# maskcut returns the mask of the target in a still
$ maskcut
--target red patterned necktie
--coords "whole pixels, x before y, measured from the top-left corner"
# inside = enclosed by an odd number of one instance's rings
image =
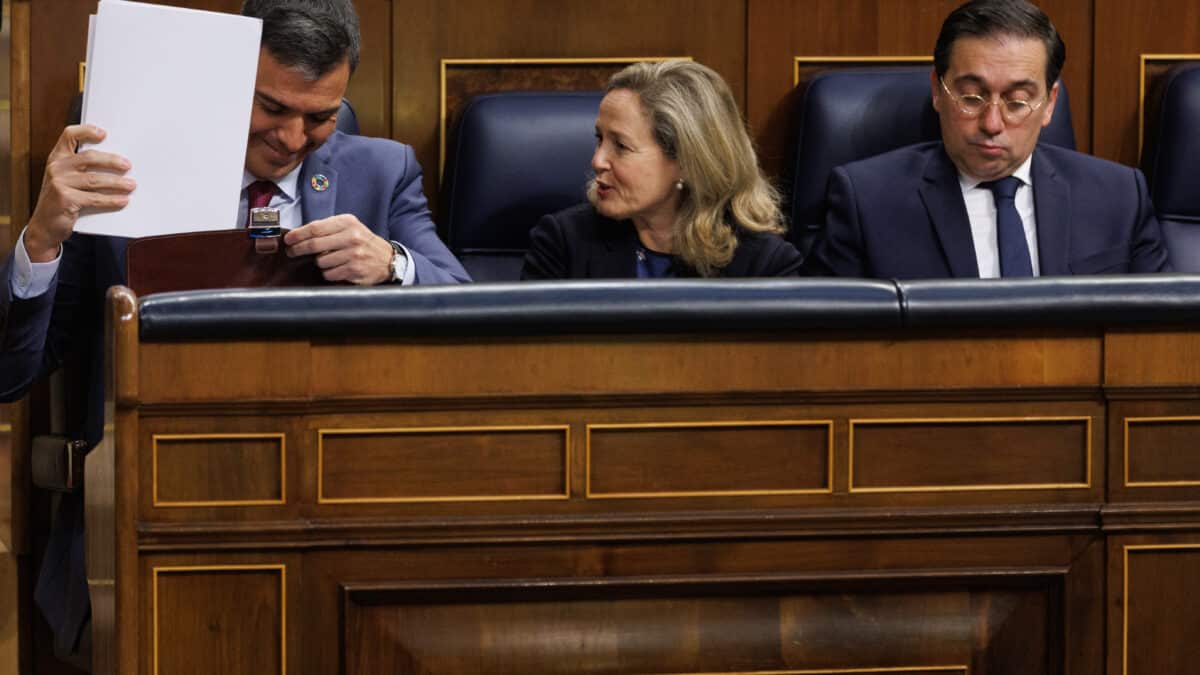
[[[265,207],[269,205],[270,201],[276,190],[276,186],[272,181],[261,180],[251,183],[247,188],[248,206],[246,223],[248,227],[250,221],[249,216],[251,209]]]

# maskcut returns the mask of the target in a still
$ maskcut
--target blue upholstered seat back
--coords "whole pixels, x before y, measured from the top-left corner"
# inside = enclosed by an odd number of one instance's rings
[[[541,216],[584,201],[594,143],[594,126],[602,92],[511,92],[478,96],[464,109],[454,148],[447,149],[445,230],[448,243],[475,281],[517,280],[530,230]]]
[[[1146,121],[1148,135],[1143,160],[1143,168],[1148,178],[1151,196],[1159,217],[1171,263],[1177,272],[1200,272],[1200,188],[1196,182],[1200,171],[1200,135],[1197,131],[1197,124],[1200,119],[1200,63],[1191,62],[1176,66],[1166,75],[1160,89],[1161,97],[1157,118]]]
[[[814,76],[799,97],[797,129],[789,184],[791,189],[789,203],[792,239],[804,249],[823,225],[825,213],[825,193],[830,172],[834,167],[912,144],[940,139],[937,113],[932,109],[930,87],[930,66],[830,70]],[[1051,124],[1041,131],[1040,141],[1074,149],[1074,137],[1065,85],[1060,82],[1059,97]]]

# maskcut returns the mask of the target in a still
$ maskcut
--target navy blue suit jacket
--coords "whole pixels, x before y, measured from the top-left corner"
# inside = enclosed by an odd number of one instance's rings
[[[125,283],[125,250],[128,239],[75,234],[65,244],[56,279],[47,293],[25,301],[11,297],[13,255],[0,264],[0,401],[13,400],[22,396],[37,377],[58,368],[69,354],[82,372],[73,372],[72,380],[87,388],[87,392],[67,392],[69,435],[96,445],[101,438],[104,420],[103,307],[108,287]],[[406,246],[419,284],[469,282],[468,274],[439,239],[422,191],[421,170],[410,147],[390,140],[347,135],[335,131],[324,144],[305,159],[298,183],[303,223],[343,213],[353,214],[376,234]],[[35,596],[56,635],[57,649],[70,652],[88,615],[89,605],[83,566],[82,496],[66,495],[46,554]],[[312,187],[312,176],[323,174],[330,185],[322,192]]]
[[[854,277],[911,279],[920,278],[979,277],[970,226],[956,168],[939,141],[910,146],[835,168],[828,187],[826,228],[805,263],[808,273]],[[1052,145],[1038,145],[1032,157],[1032,172],[1040,272],[1041,276],[1169,271],[1166,250],[1141,171]]]

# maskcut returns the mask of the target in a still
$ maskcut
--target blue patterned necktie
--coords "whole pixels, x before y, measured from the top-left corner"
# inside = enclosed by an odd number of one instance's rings
[[[1022,181],[1012,175],[999,180],[981,183],[980,186],[992,191],[995,200],[1000,268],[1001,277],[1033,277],[1031,258],[1021,218],[1015,204],[1015,194]]]

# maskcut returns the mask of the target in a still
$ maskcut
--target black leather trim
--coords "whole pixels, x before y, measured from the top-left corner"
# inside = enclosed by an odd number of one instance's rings
[[[1200,275],[1141,275],[1048,277],[1030,279],[898,281],[905,325],[911,327],[946,326],[985,326],[994,327],[1040,325],[1049,327],[1100,326],[1153,323],[1174,325],[1200,322]]]
[[[548,335],[566,333],[672,333],[803,332],[840,329],[899,328],[902,320],[894,283],[888,281],[816,279],[674,280],[646,281],[570,281],[371,288],[235,289],[156,294],[140,299],[140,336],[144,340],[259,338],[307,338],[353,336],[400,337],[444,335],[474,338],[483,335]]]

